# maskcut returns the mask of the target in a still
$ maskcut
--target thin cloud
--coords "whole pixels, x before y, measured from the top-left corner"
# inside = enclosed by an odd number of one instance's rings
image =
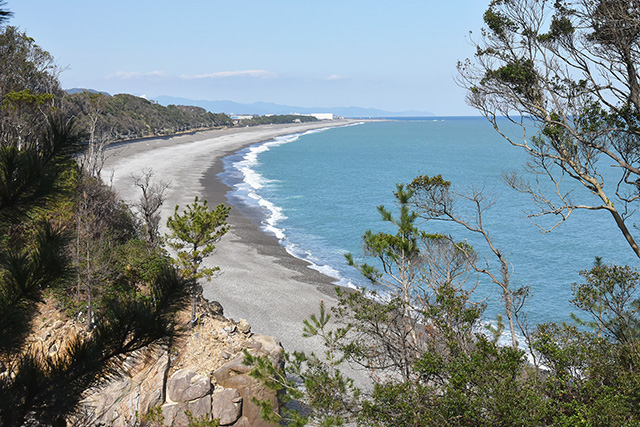
[[[181,75],[180,78],[185,80],[202,79],[217,79],[233,77],[243,77],[266,78],[271,78],[276,77],[274,73],[264,70],[242,70],[240,71],[226,71],[195,75]]]
[[[333,74],[333,75],[326,77],[325,80],[333,81],[338,80],[343,80],[348,79],[345,77],[337,74]]]

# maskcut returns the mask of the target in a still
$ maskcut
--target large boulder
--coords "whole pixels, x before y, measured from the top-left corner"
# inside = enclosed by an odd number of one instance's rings
[[[182,403],[173,402],[175,403],[165,403],[162,407],[163,422],[165,426],[187,426],[189,422],[185,412],[185,405]]]
[[[189,425],[189,420],[186,411],[189,410],[194,420],[201,419],[211,420],[212,399],[210,394],[207,395],[188,402],[174,402],[162,404],[162,413],[165,426],[178,427],[185,427]]]
[[[212,409],[212,397],[209,393],[207,395],[189,402],[186,404],[187,408],[195,419],[201,418],[203,417],[208,419],[212,418],[210,416]]]
[[[181,369],[174,373],[168,381],[167,384],[167,399],[173,402],[188,402],[202,397],[210,393],[211,389],[211,383],[208,377],[186,369]]]
[[[253,334],[251,338],[255,343],[260,344],[260,348],[259,349],[262,353],[266,354],[271,358],[273,362],[279,364],[279,365],[283,364],[282,354],[283,352],[283,348],[280,342],[275,338],[271,336],[267,336],[259,334]]]
[[[217,384],[227,389],[236,389],[242,398],[242,416],[247,419],[243,423],[248,422],[250,426],[259,427],[271,427],[276,425],[262,420],[259,407],[252,402],[252,398],[262,401],[269,401],[275,410],[279,409],[277,395],[274,391],[269,389],[257,380],[248,375],[251,368],[242,363],[244,356],[241,354],[217,370],[213,374]]]
[[[234,389],[221,389],[216,391],[215,391],[212,397],[212,418],[219,419],[220,425],[223,426],[234,424],[239,419],[242,414],[243,399],[238,391]]]
[[[242,415],[247,418],[250,426],[257,427],[274,427],[278,424],[269,423],[263,420],[261,416],[260,409],[257,405],[252,402],[252,398],[262,401],[269,401],[274,409],[278,411],[279,407],[276,393],[266,387],[258,381],[247,375],[237,375],[229,378],[221,384],[223,387],[236,389],[242,398]]]
[[[222,384],[224,381],[233,376],[247,374],[251,371],[251,367],[244,364],[243,362],[244,358],[244,354],[239,354],[214,372],[213,375],[218,384]]]

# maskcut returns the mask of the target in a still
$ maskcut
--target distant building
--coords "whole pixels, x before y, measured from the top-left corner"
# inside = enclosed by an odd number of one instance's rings
[[[293,115],[299,115],[310,116],[314,117],[319,120],[333,120],[337,117],[332,113],[306,113],[302,114],[298,113],[293,113]]]
[[[231,115],[230,117],[234,123],[236,125],[240,123],[240,121],[245,120],[249,120],[254,118],[254,115]]]
[[[234,115],[230,117],[232,118],[230,119],[235,120],[249,120],[253,118],[255,116],[251,115]]]

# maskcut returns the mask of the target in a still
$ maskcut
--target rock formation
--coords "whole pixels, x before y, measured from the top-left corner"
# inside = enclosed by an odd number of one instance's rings
[[[262,420],[258,406],[251,399],[268,400],[278,408],[277,394],[248,375],[250,368],[242,363],[245,350],[255,355],[267,355],[274,364],[283,366],[282,347],[275,338],[252,333],[250,325],[243,319],[237,322],[223,317],[212,309],[202,316],[194,327],[187,331],[170,352],[154,349],[146,349],[129,358],[125,363],[126,371],[123,376],[111,379],[98,390],[89,392],[83,401],[80,413],[73,421],[77,425],[99,425],[120,426],[143,425],[188,426],[190,416],[195,420],[219,420],[221,426],[252,427],[270,427],[275,425]]]

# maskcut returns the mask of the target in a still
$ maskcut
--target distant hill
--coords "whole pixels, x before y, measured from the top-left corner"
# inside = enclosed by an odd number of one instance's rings
[[[322,113],[332,113],[340,116],[360,118],[365,117],[410,117],[433,116],[433,113],[425,111],[408,111],[394,112],[370,108],[352,107],[301,107],[262,102],[258,102],[250,104],[244,104],[226,100],[220,101],[196,100],[167,96],[159,96],[154,99],[162,105],[170,105],[170,104],[199,106],[211,112],[217,113],[236,114],[257,114],[261,115],[272,114],[285,115],[295,113],[303,114]]]
[[[72,88],[70,89],[66,89],[65,91],[66,93],[71,95],[72,94],[88,92],[88,93],[101,94],[109,96],[111,96],[108,92],[93,90],[95,89],[77,88]]]
[[[155,135],[166,135],[225,126],[233,126],[232,120],[225,114],[212,113],[201,107],[190,105],[175,105],[163,106],[143,98],[127,94],[119,94],[112,96],[98,91],[81,89],[67,95],[66,100],[79,128],[85,133],[101,140],[109,141]]]

